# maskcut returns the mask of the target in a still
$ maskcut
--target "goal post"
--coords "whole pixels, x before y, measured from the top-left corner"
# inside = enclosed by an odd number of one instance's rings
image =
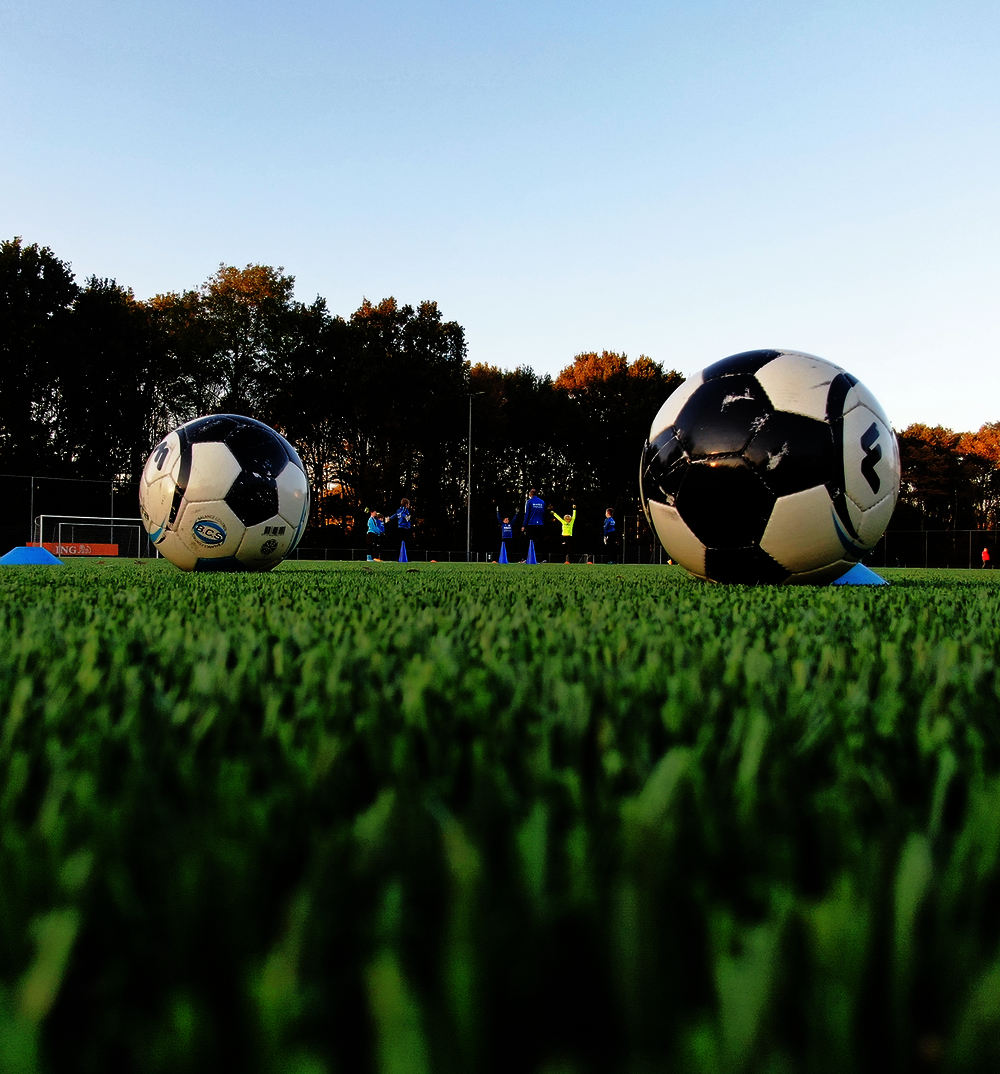
[[[58,556],[130,556],[136,558],[156,558],[160,555],[150,540],[141,519],[112,516],[46,515],[38,515],[34,521],[34,544],[42,546]]]

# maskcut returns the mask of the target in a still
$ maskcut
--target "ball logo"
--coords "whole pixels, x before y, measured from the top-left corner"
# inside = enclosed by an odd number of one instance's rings
[[[200,519],[194,523],[192,529],[195,536],[203,543],[210,546],[217,546],[222,544],[226,539],[227,534],[224,528],[216,522],[208,519]]]
[[[261,547],[261,553],[266,556],[269,556],[277,550],[278,546],[278,541],[269,538]]]
[[[878,443],[879,437],[879,430],[877,424],[873,422],[860,439],[860,446],[865,453],[865,457],[861,464],[861,472],[874,493],[879,493],[881,482],[875,468],[882,457],[881,447]]]

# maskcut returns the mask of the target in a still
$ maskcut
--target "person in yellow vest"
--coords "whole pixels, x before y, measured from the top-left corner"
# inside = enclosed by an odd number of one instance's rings
[[[572,514],[566,514],[561,518],[554,510],[551,512],[553,517],[562,527],[562,546],[564,554],[564,562],[569,565],[573,538],[573,529],[576,517],[576,505],[573,505],[573,509]]]

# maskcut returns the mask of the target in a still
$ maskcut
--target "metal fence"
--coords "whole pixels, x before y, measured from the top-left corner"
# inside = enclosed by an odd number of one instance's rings
[[[968,530],[946,531],[889,531],[863,560],[870,568],[891,567],[982,569],[982,550],[986,546],[991,558],[987,562],[1000,568],[1000,530]],[[615,562],[637,564],[668,564],[668,555],[658,542],[626,530]],[[499,547],[496,552],[473,551],[467,555],[465,551],[406,549],[409,561],[466,562],[488,562],[497,558]],[[292,559],[337,561],[366,560],[367,553],[365,548],[315,548],[301,547],[292,554]],[[604,563],[610,558],[603,551],[574,553],[570,560],[575,563]],[[398,547],[384,549],[383,560],[398,559]],[[510,556],[511,562],[523,560],[523,550]],[[563,562],[561,553],[549,558],[551,562]]]
[[[499,549],[495,552],[472,551],[468,553],[464,551],[407,548],[407,562],[485,563],[498,561]],[[367,561],[367,548],[320,548],[299,546],[288,559],[299,561]],[[398,546],[383,549],[382,561],[397,561],[399,556]],[[574,553],[570,558],[572,563],[586,563],[595,558],[593,553]],[[523,556],[519,553],[515,555],[508,553],[510,563],[523,562]],[[551,558],[552,563],[563,562],[562,555]]]
[[[983,569],[982,551],[986,547],[990,557],[986,564],[1000,566],[1000,530],[967,530],[890,530],[881,538],[872,551],[863,557],[864,564],[874,569],[885,567]],[[623,561],[630,563],[667,563],[667,556],[658,541],[652,541],[640,532],[626,530],[623,546]]]
[[[619,522],[619,557],[622,563],[651,564],[668,564],[668,557],[658,540],[649,528],[643,514],[624,514]]]
[[[137,503],[137,490],[135,486],[124,486],[111,480],[45,477],[34,475],[0,474],[0,501],[4,505],[0,517],[0,543],[4,550],[37,540],[36,518],[41,515],[111,516],[134,515]]]
[[[903,567],[983,569],[982,551],[987,548],[990,558],[987,563],[992,565],[1000,554],[1000,530],[889,530],[864,560],[869,567]]]
[[[126,505],[131,516],[135,509],[137,490],[112,481],[75,478],[56,478],[0,473],[0,497],[5,509],[0,515],[0,552],[38,538],[36,521],[40,515],[87,516],[103,515],[126,522],[121,508]],[[1000,562],[1000,530],[890,530],[864,559],[870,567],[909,567],[982,569],[982,548],[989,549],[990,563]],[[622,514],[618,525],[619,546],[613,558],[600,545],[590,552],[580,551],[571,557],[574,562],[606,562],[610,557],[622,563],[666,564],[668,557],[648,527],[642,514]],[[478,551],[435,549],[407,549],[407,558],[414,561],[463,562],[488,562],[499,556],[500,546],[498,539]],[[365,548],[298,548],[291,558],[299,560],[366,560]],[[508,555],[512,561],[523,559],[525,551],[515,542],[513,548],[508,544]],[[544,549],[538,558],[561,562],[562,554],[555,552],[548,558]],[[397,559],[399,550],[388,545],[384,559]],[[143,551],[133,549],[129,538],[127,554]],[[80,530],[72,535],[82,540]]]
[[[905,567],[981,569],[983,564],[981,556],[984,546],[990,551],[989,565],[1000,564],[1000,530],[925,531],[889,531],[863,560],[870,567]],[[485,563],[496,561],[499,551],[461,551],[441,549],[407,549],[407,562]],[[667,565],[668,557],[660,544],[626,539],[614,562]],[[289,558],[296,561],[367,561],[367,548],[320,548],[299,546]],[[573,563],[605,563],[610,559],[603,551],[574,553],[570,558]],[[398,561],[399,547],[383,549],[382,561]],[[524,561],[521,552],[509,557],[511,563]],[[562,554],[549,557],[549,562],[562,563]],[[547,558],[543,552],[540,562]]]

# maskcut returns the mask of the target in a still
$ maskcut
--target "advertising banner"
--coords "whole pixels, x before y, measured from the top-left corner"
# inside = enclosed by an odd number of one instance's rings
[[[56,543],[44,542],[41,546],[56,556],[118,556],[118,544],[75,542],[77,543]],[[38,547],[37,542],[28,545],[32,547]]]

